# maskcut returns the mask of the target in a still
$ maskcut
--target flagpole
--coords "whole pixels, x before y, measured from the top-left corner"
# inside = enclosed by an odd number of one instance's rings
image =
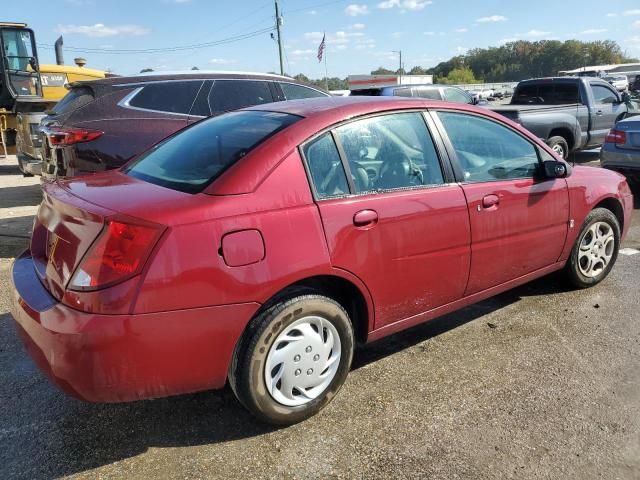
[[[325,44],[324,53],[325,75],[325,83],[326,91],[329,92],[328,82],[327,57],[327,49]],[[323,39],[325,34],[326,36],[326,33],[323,33]]]

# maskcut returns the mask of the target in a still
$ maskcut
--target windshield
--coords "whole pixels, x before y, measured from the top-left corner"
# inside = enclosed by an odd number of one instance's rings
[[[155,146],[122,170],[127,174],[145,181],[176,190],[191,193],[198,193],[220,176],[224,171],[239,160],[264,141],[276,133],[299,120],[298,116],[283,113],[259,111],[242,111],[225,114],[202,121],[184,130]]]
[[[14,95],[23,96],[41,96],[41,85],[38,73],[38,68],[33,37],[29,30],[14,28],[3,28],[1,31],[1,36],[3,51],[3,66],[7,73],[8,79]]]

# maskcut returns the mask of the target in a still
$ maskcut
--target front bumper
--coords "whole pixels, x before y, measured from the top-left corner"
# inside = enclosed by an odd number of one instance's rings
[[[18,333],[31,357],[45,374],[65,392],[82,400],[94,402],[118,402],[160,397],[223,387],[226,381],[228,369],[235,345],[248,322],[260,306],[256,303],[250,303],[165,312],[130,315],[105,315],[80,312],[58,302],[42,285],[36,274],[31,257],[28,251],[15,260],[12,271],[13,288],[12,303],[12,314],[16,322]]]

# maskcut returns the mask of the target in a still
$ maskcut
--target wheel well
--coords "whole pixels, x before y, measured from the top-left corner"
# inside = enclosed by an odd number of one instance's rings
[[[574,146],[574,141],[572,132],[566,128],[556,128],[550,132],[549,137],[550,138],[554,136],[559,136],[563,137],[566,141],[570,150],[572,150]]]
[[[607,198],[598,203],[595,208],[604,208],[610,210],[616,217],[620,225],[621,233],[624,228],[624,214],[623,207],[617,199],[611,198]]]
[[[369,319],[368,310],[365,298],[359,288],[351,282],[343,278],[330,275],[323,275],[306,278],[288,286],[277,293],[268,300],[261,309],[267,308],[274,303],[282,299],[296,295],[308,293],[313,293],[327,296],[338,302],[348,313],[354,328],[354,332],[357,343],[365,343],[368,335],[368,323]]]

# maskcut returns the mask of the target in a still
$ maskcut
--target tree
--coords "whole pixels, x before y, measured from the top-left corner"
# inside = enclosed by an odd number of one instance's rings
[[[371,71],[371,74],[374,75],[391,75],[396,73],[392,70],[387,69],[381,66],[375,70]]]
[[[455,68],[449,72],[449,74],[445,77],[437,79],[439,82],[449,84],[466,84],[479,83],[479,80],[474,76],[474,72],[468,67],[462,67],[458,68]]]
[[[194,66],[190,69],[193,70],[198,70],[200,69],[196,66]]]
[[[151,68],[145,68],[141,70],[140,73],[152,72],[155,71]]]
[[[424,75],[428,74],[428,73],[427,69],[423,69],[423,68],[419,66],[415,66],[409,71],[409,75]]]

